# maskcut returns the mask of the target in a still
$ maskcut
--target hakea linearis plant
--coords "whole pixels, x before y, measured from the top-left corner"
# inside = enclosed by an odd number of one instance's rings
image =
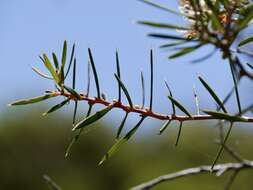
[[[230,152],[232,156],[239,161],[243,161],[225,144],[228,139],[232,128],[236,122],[253,123],[253,117],[249,117],[245,116],[246,113],[253,110],[253,105],[242,109],[238,87],[239,82],[242,77],[253,79],[252,65],[243,63],[238,56],[241,53],[246,53],[239,48],[244,45],[253,41],[253,37],[247,38],[241,42],[236,50],[232,50],[232,46],[242,30],[249,26],[253,17],[253,5],[250,1],[244,0],[180,0],[179,12],[147,0],[139,0],[145,3],[173,14],[183,17],[187,22],[187,26],[179,26],[170,24],[146,21],[140,21],[137,23],[154,27],[173,30],[179,35],[153,33],[148,36],[174,41],[172,43],[168,43],[161,46],[163,48],[173,47],[178,51],[168,58],[174,59],[192,52],[206,45],[213,45],[215,50],[219,50],[222,54],[222,58],[228,61],[234,84],[233,88],[223,100],[216,94],[214,90],[203,77],[199,76],[198,79],[217,105],[217,110],[200,110],[198,106],[198,98],[196,93],[194,93],[197,107],[197,114],[190,113],[173,95],[166,80],[165,85],[168,90],[168,99],[171,103],[173,112],[169,115],[155,112],[153,108],[153,85],[154,74],[153,51],[150,49],[150,98],[148,107],[146,107],[145,96],[145,83],[143,73],[141,73],[142,95],[142,106],[134,104],[126,86],[123,81],[121,75],[118,52],[116,52],[116,71],[114,75],[118,85],[118,95],[117,99],[111,100],[107,100],[100,88],[98,74],[91,49],[88,49],[89,58],[87,75],[88,80],[86,93],[80,93],[76,91],[76,72],[75,43],[72,47],[70,58],[67,67],[67,41],[64,42],[62,53],[61,60],[57,57],[55,53],[52,53],[52,60],[44,53],[40,58],[51,75],[44,74],[36,68],[32,68],[36,73],[45,78],[53,81],[55,85],[55,89],[51,91],[46,91],[44,95],[30,99],[20,100],[9,104],[13,106],[30,104],[40,102],[50,98],[61,97],[65,97],[63,101],[46,111],[43,115],[51,113],[61,108],[70,102],[74,102],[73,127],[74,135],[66,151],[66,157],[68,156],[74,143],[78,140],[82,132],[88,131],[93,126],[92,124],[105,116],[107,113],[116,108],[120,109],[125,112],[125,116],[119,126],[116,137],[116,142],[100,161],[99,165],[105,161],[135,134],[140,127],[142,123],[147,117],[165,121],[160,130],[160,135],[166,130],[172,121],[179,121],[179,129],[175,145],[178,145],[183,125],[185,121],[218,120],[220,128],[220,148],[216,157],[212,165],[206,168],[211,171],[218,171],[216,164],[223,150]],[[122,130],[130,113],[136,113],[140,115],[140,119],[134,127],[122,136]],[[79,101],[86,101],[88,104],[88,111],[85,117],[77,123],[76,116]],[[235,92],[238,110],[238,114],[230,113],[225,106],[226,103],[232,96]],[[90,96],[91,71],[96,85],[96,97]],[[72,86],[66,85],[66,79],[72,68],[73,73]],[[192,62],[200,62],[212,56],[214,52],[213,50],[205,56],[197,59]],[[93,105],[100,104],[106,107],[92,114]],[[226,134],[224,134],[223,125],[223,121],[229,123],[229,128]],[[122,92],[128,101],[128,105],[122,104]],[[176,113],[177,108],[185,114],[183,116]],[[186,44],[191,44],[188,46],[182,46]]]

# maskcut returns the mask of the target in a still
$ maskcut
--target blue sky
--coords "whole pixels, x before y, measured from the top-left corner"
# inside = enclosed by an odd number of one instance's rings
[[[2,91],[0,101],[0,110],[4,110],[7,103],[16,99],[40,95],[46,89],[53,89],[53,84],[41,78],[31,70],[31,65],[45,71],[38,55],[55,51],[60,55],[63,41],[67,40],[70,44],[76,41],[77,47],[78,77],[78,89],[81,91],[85,89],[87,54],[87,47],[92,48],[101,83],[102,89],[110,99],[117,97],[117,84],[113,76],[115,69],[115,50],[118,49],[120,56],[123,79],[127,85],[137,105],[141,101],[140,83],[140,70],[144,70],[147,85],[149,81],[149,49],[153,47],[155,54],[155,85],[154,98],[155,110],[167,112],[172,109],[166,97],[166,91],[163,81],[165,77],[172,88],[176,98],[182,101],[190,110],[194,111],[194,102],[192,88],[194,84],[200,97],[200,104],[203,108],[213,106],[211,99],[197,80],[197,75],[201,74],[216,90],[222,98],[232,86],[232,82],[228,65],[220,59],[220,54],[216,55],[207,61],[196,65],[189,64],[189,61],[208,52],[209,48],[202,49],[192,55],[172,61],[167,58],[170,53],[158,48],[162,41],[146,37],[147,32],[158,31],[143,26],[135,25],[134,20],[146,20],[184,24],[183,20],[172,15],[141,3],[136,0],[129,0],[125,1],[111,0],[104,1],[98,0],[42,0],[1,0],[0,5],[0,21],[1,25],[0,36],[0,60],[1,64],[0,77],[0,83]],[[250,83],[245,80],[240,88],[243,92],[242,96],[245,100],[244,105],[250,97],[249,92]],[[176,1],[158,1],[176,9]],[[231,105],[231,109],[234,110],[235,105]]]

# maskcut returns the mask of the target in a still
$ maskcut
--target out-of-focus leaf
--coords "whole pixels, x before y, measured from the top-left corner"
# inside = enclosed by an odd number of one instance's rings
[[[226,114],[227,112],[227,111],[224,105],[220,99],[216,94],[212,88],[207,84],[203,78],[199,76],[200,77],[198,77],[200,81],[207,90],[212,97],[221,108]]]
[[[251,36],[241,41],[238,46],[239,46],[239,47],[247,44],[251,42],[253,42],[253,36]]]
[[[252,69],[253,69],[253,65],[248,63],[246,64]]]
[[[175,106],[176,106],[183,112],[190,117],[193,117],[191,115],[183,105],[182,105],[176,100],[172,97],[170,96],[167,97],[172,101],[170,102],[173,102]]]
[[[72,95],[78,100],[82,99],[81,98],[80,94],[78,93],[73,89],[65,85],[62,86]]]
[[[32,67],[32,70],[39,75],[44,78],[48,79],[53,80],[53,78],[43,73],[38,69],[34,67]]]
[[[158,28],[172,29],[185,30],[189,30],[189,28],[181,26],[173,25],[169,24],[161,23],[146,21],[137,21],[138,25],[139,24],[145,25]]]
[[[128,141],[135,133],[138,129],[142,123],[144,121],[145,117],[142,117],[140,121],[123,137],[116,141],[116,142],[110,149],[103,157],[99,163],[99,165],[103,164],[105,161],[109,159],[112,155],[118,151],[120,147]]]
[[[131,108],[132,106],[133,108],[133,104],[130,96],[127,89],[124,84],[119,77],[115,74],[114,74],[116,79],[117,79],[118,82],[122,89],[125,94]]]
[[[104,116],[113,108],[113,104],[112,104],[107,107],[95,113],[95,114],[88,117],[82,120],[78,123],[76,124],[72,130],[74,131],[78,129],[80,129],[86,127],[91,124],[102,118]]]
[[[179,36],[164,34],[160,34],[150,33],[152,34],[148,34],[148,36],[152,37],[165,39],[178,40],[193,41],[193,39],[189,39]]]
[[[169,55],[169,59],[172,59],[180,57],[190,53],[196,50],[202,46],[202,44],[199,44],[191,47],[187,47],[182,49],[176,53],[170,56]]]
[[[184,41],[180,41],[172,43],[165,44],[160,46],[160,48],[167,48],[176,46],[184,44],[188,42],[189,41],[182,40]]]
[[[205,2],[209,8],[210,8],[211,12],[208,16],[209,16],[212,22],[212,26],[213,26],[215,30],[222,31],[224,31],[224,28],[220,21],[219,16],[219,9],[216,9],[216,8],[211,0],[205,0]]]
[[[239,12],[240,17],[239,18],[236,22],[237,28],[238,26],[238,31],[242,31],[240,30],[242,29],[248,26],[248,25],[251,21],[253,18],[253,5],[252,3],[247,6],[242,7]]]
[[[25,99],[19,100],[9,104],[11,106],[22,105],[31,104],[43,101],[44,100],[55,97],[55,95],[53,94],[47,94],[45,95],[36,97],[29,99]]]
[[[214,117],[218,119],[226,120],[232,122],[245,122],[249,121],[247,119],[243,117],[230,115],[227,113],[218,112],[209,110],[201,110],[205,113]]]
[[[62,103],[57,104],[51,108],[47,111],[43,113],[43,116],[49,115],[48,114],[53,112],[56,111],[61,108],[71,100],[69,99],[67,99],[61,102]]]
[[[44,62],[45,65],[47,69],[48,69],[56,83],[59,83],[60,80],[55,70],[52,65],[50,60],[49,59],[46,54],[43,54]]]
[[[153,2],[149,0],[138,0],[140,1],[147,4],[159,9],[163,10],[170,13],[177,15],[183,15],[181,13],[167,7],[166,7],[163,5],[156,3]]]

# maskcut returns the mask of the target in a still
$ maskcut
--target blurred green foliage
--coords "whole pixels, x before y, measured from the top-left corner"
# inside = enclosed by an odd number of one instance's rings
[[[115,136],[116,130],[112,131],[106,124],[87,134],[83,134],[80,139],[74,147],[69,159],[64,158],[65,149],[71,137],[71,116],[62,114],[56,114],[44,118],[41,116],[42,110],[34,110],[30,107],[30,109],[16,108],[20,110],[8,110],[4,113],[1,113],[0,124],[0,189],[9,190],[17,189],[32,190],[42,190],[49,189],[43,180],[42,175],[47,174],[62,187],[63,190],[82,190],[86,189],[91,190],[120,190],[126,189],[161,175],[190,167],[211,164],[219,147],[213,142],[218,136],[217,129],[211,125],[205,126],[199,124],[187,123],[184,128],[181,141],[177,149],[174,145],[177,133],[177,125],[170,127],[162,136],[156,135],[159,131],[159,126],[148,126],[148,119],[144,124],[142,128],[150,128],[151,133],[147,132],[142,133],[142,136],[136,136],[113,157],[102,166],[97,166],[98,162],[112,144]],[[162,184],[154,188],[154,190],[179,189],[196,190],[194,189],[216,190],[223,189],[231,173],[228,173],[223,176],[218,178],[213,175],[202,175],[183,178],[167,183]],[[238,126],[233,129],[229,143],[244,156],[249,159],[253,159],[253,153],[250,148],[253,142],[253,133],[249,131],[248,127]],[[253,171],[248,170],[240,173],[231,190],[243,189],[250,190],[253,186]],[[233,161],[226,153],[220,161]]]

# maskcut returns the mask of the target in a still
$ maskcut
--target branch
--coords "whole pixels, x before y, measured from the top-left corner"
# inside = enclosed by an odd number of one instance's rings
[[[138,113],[142,115],[160,120],[172,120],[182,122],[187,121],[191,121],[212,120],[216,120],[221,118],[210,115],[200,115],[202,114],[187,116],[189,115],[183,115],[171,114],[169,115],[158,113],[152,111],[151,112],[149,108],[141,108],[141,106],[136,105],[132,107],[128,105],[125,105],[121,102],[116,101],[118,100],[113,100],[113,102],[111,102],[101,98],[97,98],[89,97],[83,94],[80,94],[78,100],[81,101],[87,101],[89,105],[100,104],[106,106],[112,105],[112,108],[118,108],[128,113],[132,112],[133,113]],[[77,98],[71,94],[67,92],[56,91],[54,92],[50,92],[54,97],[59,96],[63,96],[72,100],[77,100]],[[243,122],[253,123],[253,117],[251,117],[241,116],[241,118],[245,121],[240,121]]]
[[[159,184],[163,182],[170,181],[180,178],[188,176],[195,175],[203,173],[210,173],[211,171],[212,166],[201,166],[199,167],[191,168],[183,170],[180,171],[175,173],[164,175],[147,182],[132,188],[129,190],[146,190],[150,189]],[[215,173],[218,176],[222,175],[224,172],[233,171],[238,171],[246,169],[253,168],[253,161],[248,161],[246,160],[242,163],[228,163],[215,165],[212,170],[214,174]]]

